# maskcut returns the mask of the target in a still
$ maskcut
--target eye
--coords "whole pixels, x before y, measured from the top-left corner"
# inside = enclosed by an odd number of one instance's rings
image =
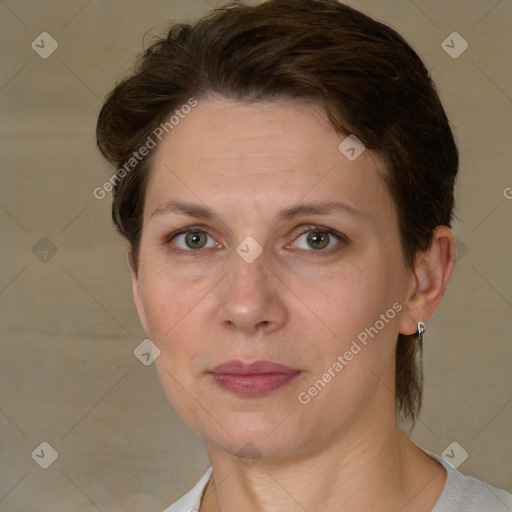
[[[329,252],[325,250],[338,246],[340,241],[344,241],[343,235],[339,234],[328,228],[324,228],[316,226],[309,226],[307,231],[304,231],[296,240],[295,244],[299,241],[303,241],[302,248],[299,244],[300,249],[317,252]],[[335,239],[339,242],[334,244]]]
[[[171,234],[166,240],[166,243],[171,244],[171,243],[181,251],[189,252],[192,251],[197,251],[204,248],[211,248],[221,245],[214,241],[205,230],[196,228],[188,228],[180,232]]]
[[[342,242],[348,242],[345,236],[331,229],[317,226],[307,226],[307,230],[302,232],[289,247],[294,246],[311,253],[315,252],[319,253],[323,252],[328,253]],[[201,249],[222,248],[221,244],[217,243],[205,229],[198,227],[189,227],[171,234],[164,240],[164,244],[173,246],[173,251],[186,253],[201,252]]]

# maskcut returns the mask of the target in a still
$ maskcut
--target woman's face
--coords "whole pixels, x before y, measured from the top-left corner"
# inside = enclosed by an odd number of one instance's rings
[[[202,101],[163,138],[155,153],[146,195],[138,271],[133,274],[134,294],[142,324],[161,354],[155,361],[165,393],[184,421],[204,438],[234,454],[246,452],[266,456],[296,455],[317,449],[342,432],[364,437],[366,431],[394,420],[394,373],[395,341],[401,327],[402,306],[414,288],[414,276],[405,267],[400,246],[397,215],[392,200],[380,175],[382,164],[368,149],[354,159],[361,148],[351,144],[334,131],[317,108],[289,102],[250,105],[218,100]],[[318,208],[328,203],[341,203],[339,207]]]

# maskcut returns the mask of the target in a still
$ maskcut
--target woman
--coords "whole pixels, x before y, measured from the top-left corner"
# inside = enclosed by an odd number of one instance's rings
[[[391,29],[334,0],[280,0],[249,7],[236,4],[217,10],[192,26],[178,25],[145,52],[135,73],[111,91],[98,120],[98,145],[104,156],[119,169],[114,179],[113,220],[130,245],[129,257],[134,296],[141,323],[159,352],[156,362],[163,388],[182,419],[205,439],[211,466],[195,487],[167,511],[394,511],[511,510],[512,496],[481,481],[466,477],[440,458],[421,449],[398,426],[398,419],[414,421],[422,406],[421,354],[424,325],[440,304],[454,266],[455,248],[451,225],[458,154],[446,116],[425,66],[403,39]]]

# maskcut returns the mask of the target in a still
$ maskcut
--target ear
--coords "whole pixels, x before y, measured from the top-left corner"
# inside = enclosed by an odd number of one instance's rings
[[[143,303],[141,297],[140,284],[138,272],[138,269],[135,264],[132,251],[130,249],[127,253],[127,262],[129,267],[132,285],[132,291],[135,304],[141,324],[146,334],[148,334],[146,317],[144,308]]]
[[[400,322],[400,334],[413,334],[417,332],[417,325],[419,321],[424,322],[429,319],[440,305],[455,264],[456,252],[453,231],[446,226],[439,226],[434,229],[432,243],[428,250],[419,254],[416,259],[414,273],[409,293],[404,306],[404,310]]]

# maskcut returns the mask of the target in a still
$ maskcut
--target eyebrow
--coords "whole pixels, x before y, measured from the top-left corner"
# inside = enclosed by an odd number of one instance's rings
[[[369,216],[359,211],[353,207],[343,202],[332,202],[310,203],[299,204],[282,210],[276,216],[276,222],[289,221],[296,217],[308,215],[326,215],[334,213],[343,213],[359,219],[369,218]],[[193,203],[177,201],[170,201],[161,205],[154,210],[150,216],[151,217],[173,213],[206,220],[220,220],[218,215],[209,207]]]

